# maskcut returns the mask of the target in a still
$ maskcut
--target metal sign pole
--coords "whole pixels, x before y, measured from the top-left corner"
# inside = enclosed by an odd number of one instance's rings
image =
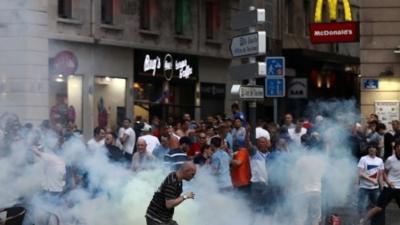
[[[275,124],[278,124],[278,100],[277,98],[273,98],[273,109],[274,107],[273,114],[273,119]]]
[[[250,134],[253,145],[254,144],[255,146],[256,142],[256,137],[255,139],[256,131],[256,105],[257,107],[256,101],[250,101],[249,104],[249,115],[250,129],[251,127]],[[252,56],[254,57],[249,57],[249,63],[256,63],[256,57]],[[249,79],[249,85],[256,85],[256,79]],[[255,32],[257,28],[255,27],[257,26],[250,26],[249,28],[249,32]],[[248,11],[252,11],[256,9],[254,6],[250,6]]]

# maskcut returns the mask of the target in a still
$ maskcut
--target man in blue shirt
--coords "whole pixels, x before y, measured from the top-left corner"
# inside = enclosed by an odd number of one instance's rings
[[[231,157],[227,152],[222,149],[222,139],[219,137],[213,137],[210,142],[214,152],[211,158],[211,167],[212,165],[213,172],[216,177],[218,186],[221,192],[222,191],[228,191],[232,190],[232,183],[230,173],[230,167]]]

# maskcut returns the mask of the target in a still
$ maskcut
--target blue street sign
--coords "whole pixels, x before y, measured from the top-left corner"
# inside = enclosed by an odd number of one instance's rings
[[[285,76],[285,57],[266,57],[266,65],[267,69],[266,74],[268,76]]]
[[[368,90],[374,89],[378,89],[379,87],[379,80],[377,79],[362,79],[362,88],[365,89],[370,89]]]
[[[285,79],[280,77],[276,77],[278,78],[266,78],[265,83],[265,96],[268,97],[284,97],[285,95]]]

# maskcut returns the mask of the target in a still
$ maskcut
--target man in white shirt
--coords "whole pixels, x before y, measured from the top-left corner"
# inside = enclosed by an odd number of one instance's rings
[[[250,146],[250,157],[251,181],[251,197],[254,204],[254,210],[258,212],[265,211],[268,204],[268,195],[270,194],[268,188],[268,179],[267,162],[267,158],[270,153],[269,149],[271,145],[270,143],[269,134],[264,133],[264,135],[259,133],[256,137],[257,137],[257,146]]]
[[[139,138],[144,139],[147,145],[147,149],[148,153],[152,154],[154,149],[159,145],[160,145],[160,143],[157,137],[156,137],[151,134],[151,130],[152,128],[149,124],[145,123],[143,128],[142,129],[142,136]]]
[[[41,146],[40,147],[34,146],[32,149],[33,153],[40,158],[44,162],[42,187],[44,191],[54,194],[61,194],[64,190],[66,183],[66,165],[65,161],[54,153],[53,148],[55,149],[57,145],[53,144],[53,146],[49,146],[45,148]],[[57,143],[56,140],[52,142]]]
[[[322,179],[325,172],[326,164],[321,155],[316,152],[309,150],[297,160],[289,173],[289,176],[292,182],[291,188],[294,188],[291,192],[293,195],[293,206],[295,210],[294,217],[294,224],[299,225],[318,225],[321,221],[321,197]]]
[[[123,146],[122,150],[127,157],[126,158],[130,160],[132,159],[132,157],[134,149],[136,139],[136,135],[134,131],[131,126],[131,121],[129,118],[125,118],[123,122],[123,128],[124,128],[122,136],[118,138]]]
[[[288,131],[290,137],[293,142],[299,145],[301,144],[301,136],[302,136],[307,133],[307,129],[303,127],[304,121],[303,119],[298,119],[295,128],[289,128]]]
[[[396,141],[394,148],[394,154],[387,159],[385,163],[385,169],[383,174],[384,186],[383,190],[378,199],[377,205],[373,208],[367,213],[366,217],[360,220],[360,225],[364,225],[370,219],[374,217],[385,209],[388,204],[393,200],[391,199],[395,199],[400,208],[400,141]]]
[[[90,152],[94,152],[99,149],[100,149],[105,146],[105,131],[103,128],[97,127],[94,130],[94,137],[88,141],[87,145]]]
[[[384,168],[383,160],[376,156],[377,152],[377,148],[374,146],[368,146],[367,151],[368,149],[368,155],[362,157],[359,161],[358,165],[360,182],[359,184],[360,186],[358,196],[358,206],[359,214],[362,215],[366,211],[368,206],[368,202],[372,203],[375,207],[379,194],[379,181],[382,181],[382,176]]]

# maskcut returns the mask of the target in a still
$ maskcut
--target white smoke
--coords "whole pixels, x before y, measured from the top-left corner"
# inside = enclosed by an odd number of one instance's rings
[[[292,207],[296,205],[295,198],[296,192],[300,190],[312,179],[322,173],[323,179],[322,186],[324,206],[329,210],[348,204],[347,198],[352,192],[351,186],[355,183],[356,168],[347,143],[348,125],[358,121],[359,116],[353,101],[338,101],[329,103],[314,103],[310,105],[310,115],[314,116],[320,114],[324,116],[323,123],[319,125],[318,131],[329,149],[325,148],[311,150],[290,146],[291,152],[283,154],[273,165],[276,170],[268,171],[276,178],[271,180],[271,184],[281,185],[283,195],[276,205],[273,215],[256,214],[252,210],[252,205],[234,192],[226,194],[220,193],[212,175],[205,169],[198,170],[196,177],[190,182],[184,182],[184,191],[193,191],[196,195],[195,200],[187,200],[176,208],[174,218],[179,224],[194,225],[212,225],[229,224],[233,225],[268,224],[292,225],[294,212]],[[74,167],[87,172],[88,184],[86,188],[78,187],[63,196],[62,200],[55,198],[44,199],[35,194],[41,190],[40,185],[43,176],[40,159],[29,160],[30,148],[22,143],[14,144],[12,151],[6,158],[0,158],[0,182],[3,186],[0,190],[0,208],[9,207],[18,202],[22,196],[29,200],[29,214],[27,218],[33,221],[41,221],[49,215],[56,215],[64,225],[84,224],[89,225],[130,224],[145,225],[145,213],[148,205],[155,191],[169,172],[160,165],[153,170],[134,172],[127,169],[125,165],[110,163],[104,149],[93,153],[88,152],[82,140],[78,138],[72,138],[63,145],[62,151],[58,154],[65,160],[68,167]]]

